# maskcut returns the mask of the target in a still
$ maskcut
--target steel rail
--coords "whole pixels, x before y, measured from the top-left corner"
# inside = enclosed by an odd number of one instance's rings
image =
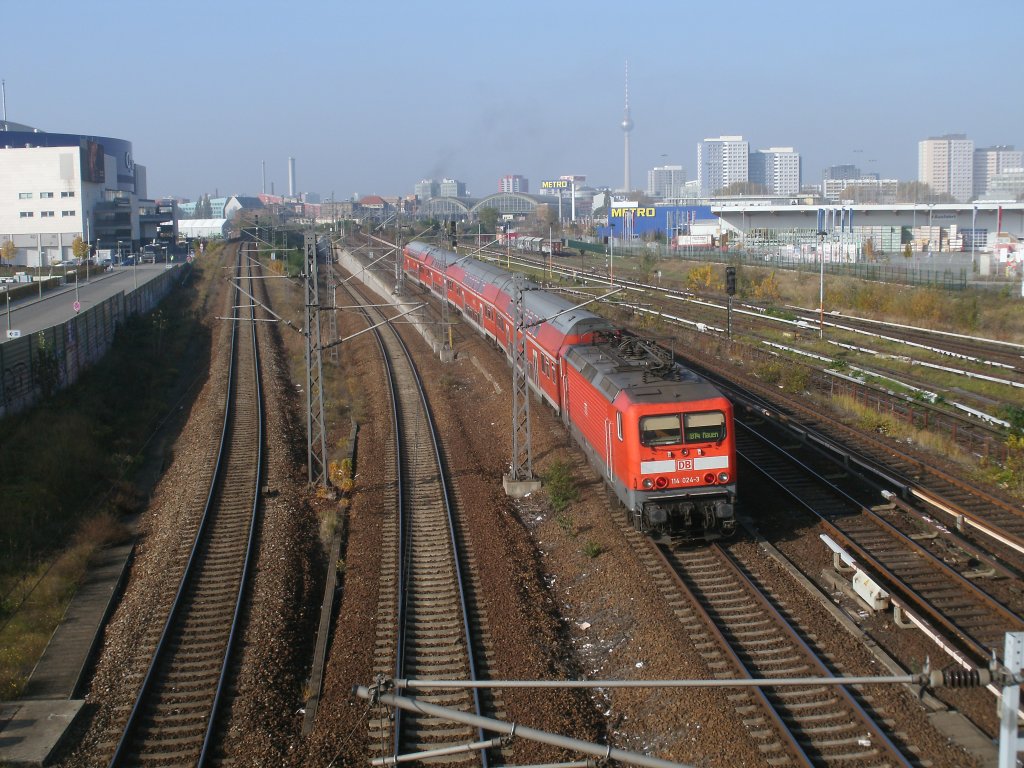
[[[185,596],[195,577],[205,536],[212,523],[214,501],[226,473],[225,458],[230,442],[230,426],[235,408],[234,392],[237,386],[238,321],[232,323],[227,378],[227,392],[217,457],[202,515],[173,601],[145,675],[114,752],[108,764],[110,768],[115,768],[126,761],[135,733],[139,727],[142,714],[156,684],[158,669],[170,652],[170,638],[185,611]],[[225,652],[214,696],[215,706],[219,706],[226,676],[226,665],[230,660],[230,648]],[[248,565],[254,542],[253,532],[257,504],[253,503],[243,573],[248,575]],[[212,733],[212,725],[216,718],[216,710],[211,706],[208,725],[199,750],[199,765],[207,752],[207,745]],[[228,643],[233,643],[241,606],[236,602]],[[256,487],[252,490],[257,498],[262,464],[256,470]],[[260,440],[262,444],[262,402],[259,406]],[[244,599],[245,585],[242,581],[238,593],[238,600]],[[254,324],[252,337],[254,356],[257,355]],[[243,244],[239,248],[238,254],[241,259]],[[261,451],[257,459],[262,462]]]
[[[476,680],[478,667],[473,650],[473,638],[469,623],[469,614],[449,487],[438,434],[422,380],[410,352],[403,339],[389,323],[374,323],[370,314],[382,315],[374,305],[363,304],[360,309],[371,324],[375,324],[374,333],[388,372],[396,438],[396,475],[399,485],[399,575],[398,582],[399,628],[396,643],[395,678],[403,678],[405,670],[409,614],[406,564],[410,558],[410,544],[406,535],[409,523],[407,510],[411,503],[408,487],[401,479],[403,473],[400,468],[407,452],[401,446],[401,409],[399,405],[398,387],[392,362],[393,354],[387,348],[381,329],[386,325],[392,340],[407,363],[411,377],[415,383],[437,471],[437,480],[441,495],[447,528],[446,534],[452,556],[453,581],[457,592],[470,679]],[[402,717],[400,711],[394,714],[393,743],[396,759],[401,742]],[[471,694],[474,712],[478,716],[482,714],[479,691],[473,690]],[[484,768],[489,764],[486,752],[480,752],[480,759]],[[349,289],[357,301],[363,301],[354,291]]]
[[[779,612],[761,589],[740,568],[725,546],[715,543],[708,548],[726,568],[717,571],[716,578],[729,577],[759,607],[759,615],[768,618],[777,627],[807,665],[820,675],[832,677],[831,671],[793,626]],[[800,750],[799,754],[806,764],[811,765],[830,762],[824,751],[830,746],[827,734],[824,742],[813,733],[815,717],[809,716],[810,723],[803,722],[801,713],[789,713],[794,725],[788,725],[783,712],[788,708],[784,702],[776,702],[770,693],[758,688],[759,697],[764,702],[781,732]],[[675,553],[666,551],[663,545],[655,545],[670,572],[692,599],[708,628],[739,670],[749,678],[755,679],[748,665],[740,659],[736,646],[740,646],[743,653],[753,656],[757,653],[727,638],[722,624],[728,621],[713,618],[706,599],[699,598],[690,582],[698,579],[675,561]],[[824,702],[821,706],[838,704],[851,714],[866,730],[876,736],[889,756],[899,764],[908,768],[911,764],[896,745],[890,740],[883,727],[868,714],[850,692],[847,686],[835,686],[835,695],[839,697],[839,702]],[[812,752],[822,755],[817,761],[801,745],[795,730],[800,730],[813,745]],[[736,597],[728,597],[729,609],[734,607]]]
[[[873,554],[836,520],[838,516],[825,513],[743,450],[738,447],[737,452],[747,463],[821,522],[831,535],[841,541],[864,567],[892,592],[898,593],[957,639],[960,649],[969,653],[979,666],[984,666],[991,654],[991,648],[945,614],[927,598]],[[1011,623],[1018,629],[1024,629],[1024,619],[1004,605],[924,548],[803,462],[789,454],[786,450],[737,420],[736,424],[746,429],[776,453],[786,457],[786,461],[811,477],[838,501],[856,510],[894,541],[918,555],[918,562],[928,566],[942,575],[945,582],[956,586],[993,615]]]

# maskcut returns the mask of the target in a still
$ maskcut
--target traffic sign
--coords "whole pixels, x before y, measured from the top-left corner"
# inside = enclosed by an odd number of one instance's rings
[[[17,329],[8,329],[6,333],[8,339],[12,339],[21,337],[21,330]]]
[[[77,300],[73,302],[73,308],[76,313],[80,312],[81,306],[81,302]]]

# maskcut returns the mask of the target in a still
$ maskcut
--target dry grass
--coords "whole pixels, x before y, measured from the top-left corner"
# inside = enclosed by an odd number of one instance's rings
[[[913,446],[920,450],[937,455],[970,469],[976,468],[976,461],[969,455],[964,453],[953,440],[933,432],[914,428],[903,421],[888,414],[878,412],[857,402],[846,396],[835,396],[829,400],[832,407],[840,417],[844,417],[858,428],[868,432],[876,433]]]
[[[12,699],[20,695],[36,662],[43,652],[90,564],[104,547],[126,541],[131,535],[130,531],[107,511],[85,519],[74,534],[71,545],[54,559],[41,563],[16,581],[7,583],[2,614],[5,622],[0,629],[0,700]]]

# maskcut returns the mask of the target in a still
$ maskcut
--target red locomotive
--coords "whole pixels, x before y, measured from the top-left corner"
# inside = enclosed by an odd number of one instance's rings
[[[736,463],[731,404],[717,389],[694,372],[674,362],[665,350],[529,282],[524,296],[528,374],[531,388],[552,406],[626,508],[635,529],[676,539],[718,539],[735,531]],[[512,355],[513,275],[497,267],[419,241],[404,247],[404,269],[438,296],[444,295],[471,326]]]

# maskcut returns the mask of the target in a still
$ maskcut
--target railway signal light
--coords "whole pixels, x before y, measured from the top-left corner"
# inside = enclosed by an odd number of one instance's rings
[[[727,295],[732,296],[736,294],[736,269],[733,265],[726,268],[726,289]]]

